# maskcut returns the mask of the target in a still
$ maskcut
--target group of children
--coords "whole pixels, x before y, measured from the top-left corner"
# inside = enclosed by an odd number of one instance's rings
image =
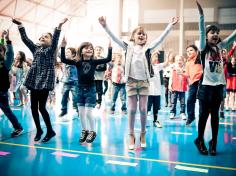
[[[221,54],[221,50],[227,45],[233,42],[236,37],[236,30],[226,39],[222,41],[219,37],[219,28],[214,25],[210,25],[205,27],[203,11],[201,5],[197,2],[200,18],[199,28],[200,32],[200,45],[199,49],[194,45],[187,46],[187,63],[184,65],[184,57],[180,55],[175,55],[175,63],[168,66],[168,63],[172,61],[174,56],[170,56],[164,63],[158,63],[156,48],[160,45],[173,27],[178,22],[178,18],[174,17],[161,35],[147,46],[147,34],[141,26],[134,29],[131,35],[130,42],[126,43],[117,38],[109,29],[105,17],[100,17],[99,22],[104,29],[108,34],[125,52],[125,61],[122,61],[122,55],[118,55],[113,63],[109,63],[112,59],[112,49],[110,40],[108,47],[108,54],[106,58],[101,57],[102,47],[95,47],[89,42],[83,42],[77,50],[74,48],[66,48],[67,43],[64,37],[62,41],[60,50],[61,61],[66,64],[63,79],[63,91],[61,117],[67,113],[67,103],[69,91],[73,93],[73,107],[78,111],[81,124],[81,134],[79,142],[83,142],[92,143],[96,137],[96,135],[92,113],[94,107],[100,108],[103,94],[102,82],[107,64],[112,73],[110,76],[113,89],[111,112],[115,111],[116,99],[120,91],[122,104],[121,109],[125,114],[128,110],[129,142],[128,148],[133,151],[137,142],[134,130],[136,112],[138,107],[140,114],[141,132],[139,138],[141,147],[146,149],[146,127],[147,113],[153,105],[153,126],[161,127],[158,117],[158,110],[160,109],[161,85],[159,72],[164,69],[168,69],[164,75],[164,78],[166,90],[171,92],[170,101],[171,106],[170,115],[170,120],[176,117],[176,105],[178,97],[181,105],[181,118],[187,120],[186,125],[190,125],[195,118],[195,104],[197,97],[199,100],[199,110],[198,137],[193,141],[201,154],[205,155],[209,153],[216,156],[216,148],[219,123],[219,110],[221,103],[224,99],[224,89],[226,84],[224,70],[224,63]],[[17,24],[22,40],[32,53],[34,57],[32,64],[28,71],[23,84],[30,92],[31,110],[37,131],[34,141],[39,141],[43,133],[39,119],[39,112],[41,113],[47,128],[47,133],[41,142],[47,142],[56,135],[52,127],[49,114],[46,109],[46,104],[50,91],[54,89],[55,81],[55,58],[58,56],[56,50],[62,25],[69,19],[66,18],[61,21],[53,34],[49,33],[43,34],[39,39],[39,43],[35,44],[27,37],[24,27],[20,21],[13,19],[13,23]],[[8,102],[9,74],[13,60],[13,51],[11,43],[9,39],[9,32],[5,31],[3,35],[7,44],[7,51],[2,43],[0,46],[1,52],[1,60],[0,74],[5,76],[0,76],[0,82],[3,82],[0,87],[0,107],[12,123],[15,129],[12,134],[13,137],[20,135],[24,130],[11,110]],[[226,97],[235,97],[235,58],[233,58],[231,64],[226,64],[229,82],[226,87],[228,92]],[[209,144],[209,149],[208,151],[203,140],[206,123],[209,115],[211,113],[212,138]],[[187,106],[188,118],[185,114],[185,94],[189,84],[189,92],[187,102]],[[168,106],[168,92],[166,94],[166,106]],[[20,68],[23,67],[20,63],[15,66]],[[126,106],[126,94],[128,101],[128,109]],[[236,44],[234,42],[233,49]]]

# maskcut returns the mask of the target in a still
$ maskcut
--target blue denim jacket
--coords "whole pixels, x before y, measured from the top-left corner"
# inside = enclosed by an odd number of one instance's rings
[[[63,73],[62,82],[66,83],[71,82],[78,81],[77,69],[75,65],[71,65],[65,64],[64,67]]]

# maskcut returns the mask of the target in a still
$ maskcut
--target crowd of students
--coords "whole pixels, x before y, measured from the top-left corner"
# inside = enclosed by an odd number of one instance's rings
[[[220,118],[224,118],[224,109],[236,110],[236,63],[233,55],[236,45],[236,31],[222,41],[219,36],[220,29],[215,25],[205,26],[203,9],[197,1],[200,18],[199,24],[200,46],[190,45],[186,48],[187,57],[169,52],[163,64],[159,62],[157,48],[164,40],[174,26],[178,22],[178,18],[174,17],[160,36],[147,45],[147,34],[143,27],[138,27],[133,30],[129,43],[122,41],[111,32],[104,17],[99,17],[98,21],[113,41],[119,45],[123,52],[112,53],[111,41],[108,42],[107,57],[103,56],[104,47],[96,46],[89,42],[83,42],[78,49],[71,47],[67,47],[67,40],[63,37],[58,53],[57,46],[62,26],[68,19],[63,19],[55,29],[54,33],[45,33],[39,38],[39,42],[35,43],[29,39],[22,22],[16,19],[12,20],[18,27],[22,40],[32,53],[33,61],[27,60],[24,52],[19,51],[14,59],[13,47],[9,35],[9,31],[3,31],[1,35],[0,54],[0,107],[15,128],[10,136],[15,137],[23,133],[23,128],[9,106],[14,104],[14,100],[18,95],[20,100],[18,106],[24,106],[30,99],[32,115],[37,130],[34,141],[40,141],[43,133],[40,123],[39,116],[40,111],[47,128],[47,132],[41,142],[47,142],[56,135],[51,124],[50,116],[46,108],[46,104],[54,89],[57,80],[63,82],[60,119],[64,117],[68,111],[69,91],[72,95],[73,107],[80,117],[81,129],[80,142],[92,143],[97,136],[92,112],[95,107],[100,109],[102,104],[102,96],[106,93],[107,89],[111,89],[110,101],[111,101],[110,113],[113,114],[116,110],[118,93],[120,93],[121,109],[123,114],[128,114],[129,150],[134,150],[136,139],[134,128],[137,109],[139,109],[140,114],[141,132],[138,138],[142,148],[146,148],[146,123],[148,111],[153,111],[153,126],[159,128],[163,127],[157,115],[161,107],[161,96],[165,101],[166,107],[170,107],[169,120],[177,117],[176,107],[178,98],[180,103],[180,118],[185,121],[188,127],[195,119],[195,107],[196,99],[199,99],[199,110],[198,137],[193,141],[200,153],[204,155],[209,154],[216,155],[217,140],[219,125],[219,110],[221,106]],[[204,133],[209,113],[211,116],[212,138],[209,143],[209,150],[205,147]],[[164,69],[164,76],[165,96],[161,93],[160,71]],[[63,66],[56,67],[57,57],[61,60]],[[62,79],[56,79],[58,71],[62,71]],[[231,43],[232,47],[228,54],[225,48]],[[188,91],[187,104],[185,98]],[[187,106],[187,117],[186,114],[186,104]],[[11,93],[9,99],[9,89]],[[30,98],[27,97],[30,92]]]

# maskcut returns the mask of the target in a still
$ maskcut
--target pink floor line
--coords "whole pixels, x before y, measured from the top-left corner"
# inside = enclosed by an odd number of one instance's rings
[[[8,152],[0,151],[0,156],[4,156],[10,154],[10,152]]]
[[[63,152],[53,152],[52,154],[57,156],[61,156],[72,157],[74,158],[80,156],[76,154],[74,154]]]

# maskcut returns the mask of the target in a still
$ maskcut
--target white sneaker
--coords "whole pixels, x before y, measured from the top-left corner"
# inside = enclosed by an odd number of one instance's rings
[[[174,113],[170,113],[170,114],[169,118],[172,119],[176,118],[175,117],[175,114]]]
[[[185,114],[186,113],[181,113],[180,116],[182,119],[182,120],[186,120],[187,118]]]
[[[157,127],[158,128],[162,128],[162,126],[160,122],[158,121],[154,122],[153,121],[153,126]]]

